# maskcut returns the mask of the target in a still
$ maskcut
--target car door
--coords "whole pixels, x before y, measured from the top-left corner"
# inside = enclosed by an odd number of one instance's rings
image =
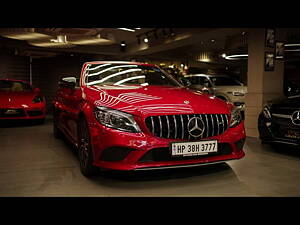
[[[82,96],[81,89],[77,86],[74,88],[67,88],[64,93],[65,109],[64,114],[64,118],[63,118],[65,126],[65,131],[72,141],[77,142],[77,121],[80,110],[80,104],[82,100]]]

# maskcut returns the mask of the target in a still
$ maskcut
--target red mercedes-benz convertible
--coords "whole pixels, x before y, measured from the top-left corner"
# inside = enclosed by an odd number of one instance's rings
[[[31,119],[39,120],[39,122],[43,122],[45,118],[46,106],[45,99],[41,92],[39,88],[33,88],[30,84],[26,82],[21,80],[7,79],[0,79],[0,121],[5,120],[24,119],[29,120],[27,119],[33,120]]]
[[[54,106],[54,135],[58,137],[65,136],[78,147],[81,172],[86,176],[93,175],[97,167],[106,169],[119,170],[141,170],[186,167],[190,167],[223,162],[228,160],[239,159],[244,156],[243,147],[246,135],[243,122],[239,111],[231,104],[199,91],[189,90],[179,83],[170,75],[161,70],[157,65],[129,62],[88,62],[83,65],[80,82],[76,82],[76,77],[63,78],[60,83],[60,87],[53,102]]]

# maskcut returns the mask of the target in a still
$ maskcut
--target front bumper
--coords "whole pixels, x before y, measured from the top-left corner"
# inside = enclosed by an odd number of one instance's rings
[[[273,120],[273,121],[265,119],[263,115],[261,114],[260,114],[258,119],[258,123],[259,137],[263,143],[275,143],[288,145],[292,147],[300,147],[300,139],[290,138],[286,137],[283,130],[287,129],[292,130],[294,129],[290,126],[281,125],[281,126],[277,124],[279,122]]]
[[[46,111],[44,103],[43,105],[34,107],[20,108],[21,107],[0,108],[0,120],[23,120],[40,119],[44,119],[46,114]]]
[[[206,138],[205,140],[213,139],[218,141],[218,145],[226,144],[230,151],[225,153],[216,154],[201,156],[176,158],[172,158],[169,152],[169,146],[171,142],[185,141],[183,140],[175,140],[156,137],[146,132],[142,133],[131,133],[123,132],[105,127],[100,124],[96,121],[89,123],[92,146],[94,154],[94,166],[115,170],[138,170],[159,169],[181,167],[188,167],[197,166],[215,163],[221,163],[228,160],[238,159],[242,158],[245,154],[243,150],[244,141],[246,137],[243,122],[234,128],[230,128],[222,134],[217,136]],[[151,154],[150,158],[147,156]]]

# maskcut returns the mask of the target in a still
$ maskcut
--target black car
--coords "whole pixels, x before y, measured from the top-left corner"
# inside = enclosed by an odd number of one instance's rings
[[[259,116],[258,120],[258,124],[259,136],[263,143],[271,143],[276,146],[280,143],[290,145],[296,147],[300,147],[300,95],[296,96],[292,96],[285,99],[274,102],[265,106]]]

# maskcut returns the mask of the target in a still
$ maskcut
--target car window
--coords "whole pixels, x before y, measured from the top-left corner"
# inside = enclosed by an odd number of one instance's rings
[[[202,76],[189,76],[191,77],[186,77],[186,79],[188,79],[191,83],[191,85],[199,85],[207,87],[211,87],[211,85],[209,81],[206,77]]]
[[[12,91],[16,92],[27,91],[32,91],[32,87],[27,83],[19,81],[4,80],[0,80],[0,91]]]

